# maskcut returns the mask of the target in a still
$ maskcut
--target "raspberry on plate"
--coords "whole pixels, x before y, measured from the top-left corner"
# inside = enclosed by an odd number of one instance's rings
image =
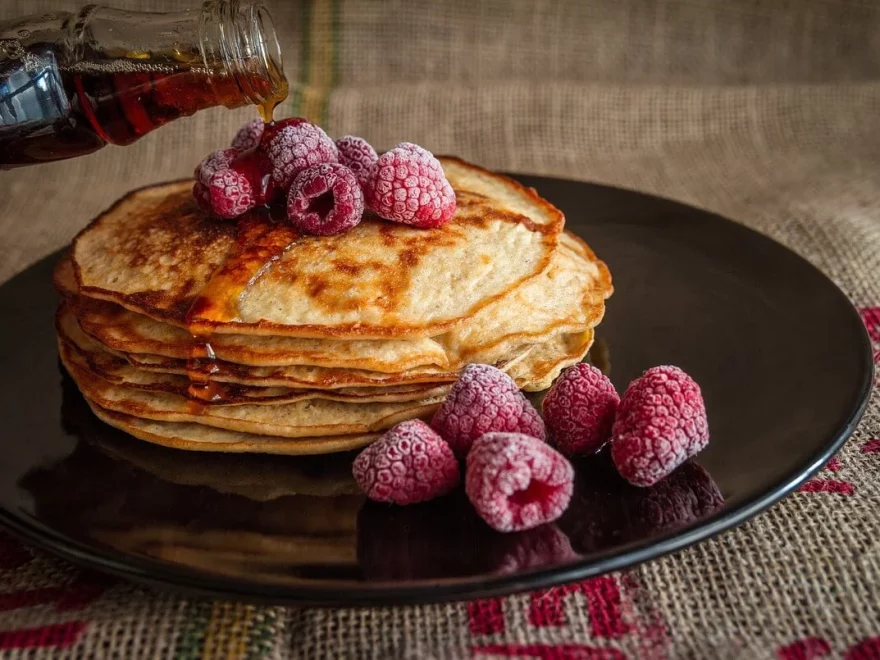
[[[288,193],[287,216],[290,223],[297,229],[305,233],[324,236],[338,233],[352,228],[360,222],[364,209],[363,194],[353,173],[346,167],[337,163],[326,163],[307,168],[298,175]]]
[[[255,204],[254,194],[249,181],[243,174],[228,169],[218,171],[212,176],[208,185],[213,213],[222,218],[235,218],[254,208]]]
[[[272,165],[272,176],[276,184],[283,189],[289,188],[298,174],[309,167],[325,163],[338,163],[339,155],[335,143],[321,128],[313,124],[297,120],[278,127],[273,128],[265,150]]]
[[[485,433],[496,431],[523,433],[543,440],[546,436],[544,423],[539,414],[518,388],[511,377],[493,366],[482,364],[470,364],[465,367],[430,423],[460,456],[466,456],[473,442]]]
[[[465,491],[479,515],[493,528],[502,532],[530,529],[559,518],[568,506],[573,491],[574,470],[566,458],[541,440],[519,433],[493,433],[484,434],[474,442],[466,461]]]
[[[259,144],[265,129],[265,124],[261,119],[257,118],[246,123],[241,127],[232,140],[231,146],[240,151],[244,151],[255,148]]]
[[[378,155],[372,146],[363,138],[357,136],[347,135],[336,139],[336,145],[339,152],[340,162],[350,168],[355,175],[362,189],[366,189],[374,174],[378,160]]]
[[[542,403],[542,410],[548,430],[549,441],[565,455],[581,455],[598,451],[610,438],[612,425],[620,399],[612,383],[600,370],[588,364],[580,363],[565,370],[549,390]]]
[[[228,169],[233,161],[238,155],[238,150],[233,148],[228,148],[213,152],[204,158],[195,169],[193,177],[207,187],[210,183],[211,179],[217,171]]]
[[[696,382],[682,370],[673,366],[660,366],[649,369],[631,383],[621,399],[612,432],[611,455],[618,472],[633,485],[650,486],[661,480],[687,459],[702,450],[708,444],[709,432],[705,406],[700,389]]]
[[[446,178],[441,164],[429,151],[415,144],[404,142],[379,157],[374,175],[368,187],[367,203],[370,209],[382,218],[422,228],[433,228],[444,224],[454,215],[456,208],[456,199],[454,191]]]
[[[354,478],[369,499],[403,505],[426,501],[448,493],[458,485],[460,478],[458,463],[451,449],[438,434],[422,421],[417,419],[403,422],[392,428],[377,441],[363,450],[355,459],[352,470]]]

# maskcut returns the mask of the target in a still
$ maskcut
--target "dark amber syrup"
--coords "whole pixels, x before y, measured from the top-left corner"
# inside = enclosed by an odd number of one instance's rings
[[[31,98],[24,92],[13,100],[23,105],[21,121],[0,126],[0,168],[71,158],[96,151],[106,144],[127,145],[165,124],[203,109],[219,106],[238,107],[245,104],[240,79],[185,62],[174,62],[165,55],[151,56],[143,60],[111,59],[80,62],[68,67],[61,67],[40,47],[35,46],[31,55],[45,62],[39,82],[46,89],[41,98]],[[258,108],[264,121],[271,122],[275,106],[287,95],[287,87],[282,78],[265,78],[255,74],[245,82],[253,92],[266,99]]]
[[[224,263],[213,275],[189,308],[185,319],[190,328],[197,328],[193,335],[186,371],[190,382],[188,392],[191,413],[202,414],[206,405],[222,403],[229,398],[229,386],[212,378],[219,370],[216,354],[210,342],[211,332],[202,329],[211,322],[230,321],[237,317],[237,303],[247,287],[273,264],[299,236],[288,224],[276,222],[278,208],[268,206],[256,209],[236,220],[237,232],[235,248]],[[273,99],[259,107],[262,118],[270,125],[275,107],[280,99]],[[264,195],[270,204],[272,195]]]

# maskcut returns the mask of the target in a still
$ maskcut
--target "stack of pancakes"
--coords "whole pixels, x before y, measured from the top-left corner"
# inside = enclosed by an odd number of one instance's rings
[[[524,391],[546,390],[561,370],[585,357],[613,286],[607,269],[583,241],[563,230],[564,218],[557,209],[521,184],[454,158],[439,159],[456,193],[458,209],[452,221],[438,229],[418,229],[368,216],[354,229],[331,237],[303,236],[262,209],[231,222],[208,218],[192,201],[190,180],[154,186],[131,193],[81,231],[55,271],[55,285],[63,295],[56,322],[61,360],[99,418],[141,439],[184,449],[295,454],[326,453],[365,446],[398,421],[431,417],[460,370],[468,363],[490,363],[506,371]]]

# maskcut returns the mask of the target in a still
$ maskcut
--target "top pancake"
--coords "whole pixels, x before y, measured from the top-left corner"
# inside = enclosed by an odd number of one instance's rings
[[[448,370],[459,370],[465,363],[476,361],[494,364],[520,345],[546,340],[555,334],[582,331],[597,324],[604,313],[602,301],[610,295],[612,288],[607,268],[580,239],[564,231],[548,269],[487,306],[452,330],[432,338],[405,338],[348,340],[314,338],[220,334],[211,336],[211,345],[219,360],[253,366],[277,366],[306,365],[396,373],[404,370],[431,365]],[[55,286],[72,299],[77,319],[84,330],[111,351],[119,353],[144,353],[179,359],[190,358],[193,338],[185,329],[158,321],[108,302],[85,298],[79,294],[69,260],[62,260],[55,272]]]
[[[90,224],[75,240],[71,254],[79,286],[83,295],[116,302],[129,309],[198,332],[349,338],[428,337],[443,333],[546,269],[556,248],[564,221],[561,213],[531,190],[509,179],[453,158],[440,158],[446,175],[456,192],[458,209],[452,220],[442,228],[423,230],[367,217],[353,230],[331,237],[299,236],[287,224],[271,222],[262,210],[232,223],[208,219],[191,200],[191,181],[153,186],[130,194]]]

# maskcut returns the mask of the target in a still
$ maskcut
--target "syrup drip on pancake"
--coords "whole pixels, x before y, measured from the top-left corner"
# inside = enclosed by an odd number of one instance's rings
[[[226,261],[215,271],[186,313],[186,321],[192,333],[192,343],[186,369],[190,383],[188,394],[194,414],[204,412],[204,403],[219,403],[228,398],[225,385],[210,378],[218,371],[215,353],[210,343],[212,322],[232,322],[238,317],[238,303],[248,288],[271,267],[301,235],[291,227],[273,220],[268,209],[259,209],[238,220],[236,244]]]

